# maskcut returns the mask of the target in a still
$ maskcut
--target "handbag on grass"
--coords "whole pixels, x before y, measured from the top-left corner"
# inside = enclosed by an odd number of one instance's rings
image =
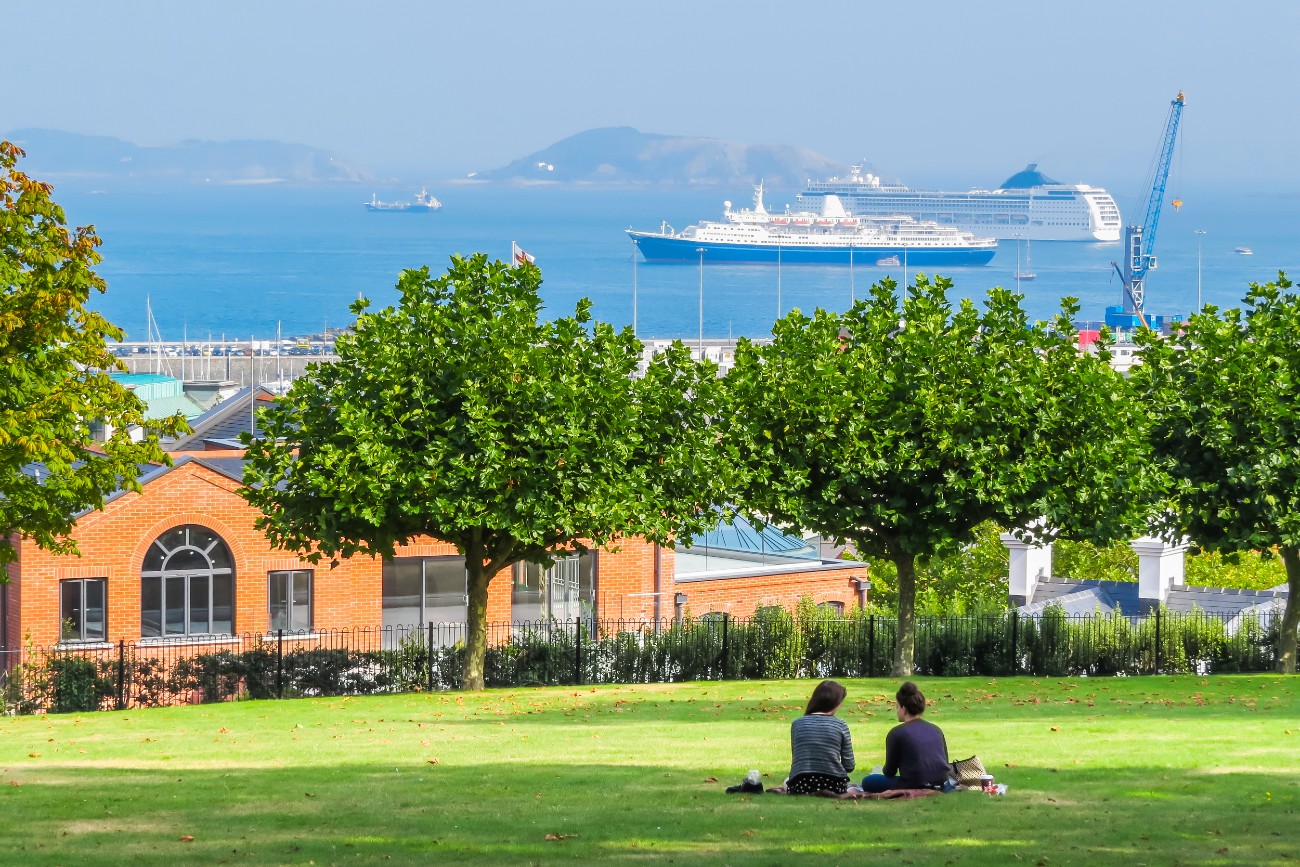
[[[972,756],[966,759],[951,762],[952,774],[958,785],[979,787],[981,783],[981,778],[986,772],[984,765],[978,756]]]

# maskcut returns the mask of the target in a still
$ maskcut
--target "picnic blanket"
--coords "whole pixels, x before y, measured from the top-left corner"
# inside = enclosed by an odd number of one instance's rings
[[[944,794],[938,790],[921,788],[923,789],[895,789],[878,793],[865,793],[861,795],[861,799],[880,800],[908,800]]]

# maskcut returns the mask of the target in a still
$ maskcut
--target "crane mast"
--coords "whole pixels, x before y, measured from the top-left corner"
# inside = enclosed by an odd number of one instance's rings
[[[1181,113],[1185,103],[1184,93],[1180,91],[1171,103],[1163,134],[1152,185],[1148,195],[1143,224],[1126,226],[1123,237],[1124,267],[1121,271],[1116,263],[1123,285],[1123,314],[1136,316],[1139,324],[1146,325],[1144,313],[1145,278],[1148,271],[1157,268],[1157,260],[1153,254],[1159,220],[1172,159]]]

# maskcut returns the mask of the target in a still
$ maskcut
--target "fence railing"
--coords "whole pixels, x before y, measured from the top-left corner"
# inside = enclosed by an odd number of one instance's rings
[[[259,698],[348,695],[446,690],[459,686],[464,657],[464,623],[298,633],[281,632],[86,646],[71,644],[6,652],[0,689],[5,713],[76,712]],[[884,676],[891,670],[897,626],[895,619],[858,613],[842,620],[820,614],[801,618],[777,608],[746,619],[717,615],[677,622],[592,620],[489,624],[485,677],[488,687],[614,683],[656,683],[709,680]],[[1057,608],[1028,617],[1012,612],[985,616],[916,618],[914,673],[923,676],[1089,676],[1270,671],[1274,664],[1281,614],[1259,613],[1229,617],[1161,612],[1139,618],[1110,615],[1068,616]]]

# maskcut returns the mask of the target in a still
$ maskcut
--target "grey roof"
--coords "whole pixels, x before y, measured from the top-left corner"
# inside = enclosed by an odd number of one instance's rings
[[[193,457],[189,459],[232,480],[242,484],[244,467],[248,462],[242,458],[223,458]]]
[[[170,452],[205,447],[210,443],[217,446],[239,448],[238,438],[240,433],[251,430],[254,437],[260,436],[261,430],[253,420],[250,399],[275,398],[274,394],[261,385],[242,389],[231,397],[217,404],[190,421],[192,432],[165,445]]]
[[[1136,616],[1143,612],[1136,582],[1051,578],[1038,582],[1031,603],[1018,609],[1024,614],[1038,614],[1049,606],[1058,605],[1071,615],[1091,614],[1098,610],[1107,614],[1117,611],[1124,616]],[[1197,610],[1220,616],[1234,616],[1253,611],[1271,610],[1284,604],[1287,594],[1286,588],[1258,590],[1183,585],[1170,588],[1164,607],[1171,612],[1188,613]]]

